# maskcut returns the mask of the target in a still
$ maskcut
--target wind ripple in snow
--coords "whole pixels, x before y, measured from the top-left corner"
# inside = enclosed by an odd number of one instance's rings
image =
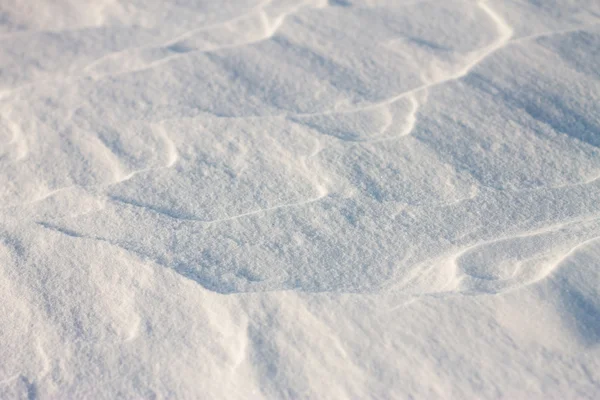
[[[217,293],[280,290],[374,292],[388,289],[420,294],[457,290],[478,293],[503,291],[532,283],[547,275],[548,248],[560,243],[573,245],[597,234],[597,226],[579,222],[600,211],[594,201],[600,168],[597,146],[597,102],[581,95],[577,80],[592,90],[599,83],[584,60],[574,65],[570,52],[598,41],[592,28],[546,29],[524,35],[490,2],[432,5],[426,2],[383,6],[365,4],[275,1],[249,4],[246,10],[202,27],[184,28],[156,38],[146,47],[119,39],[112,52],[54,67],[54,81],[30,79],[30,86],[6,92],[0,106],[6,150],[0,159],[4,219],[11,225],[19,213],[46,234],[66,234],[70,240],[94,240],[172,269]],[[574,223],[574,232],[551,240],[534,232]],[[564,75],[576,75],[556,86],[554,75],[539,73],[550,62]],[[34,43],[41,33],[19,36],[21,41]],[[555,207],[568,207],[569,215],[557,213]],[[85,48],[95,41],[93,28]],[[568,37],[576,46],[560,46]],[[577,114],[577,124],[564,116]],[[15,64],[23,56],[11,52]],[[374,27],[367,33],[359,28],[366,25]],[[577,200],[568,194],[576,186]],[[512,64],[521,68],[507,75]],[[56,46],[70,46],[67,38]],[[28,74],[42,77],[42,70]]]

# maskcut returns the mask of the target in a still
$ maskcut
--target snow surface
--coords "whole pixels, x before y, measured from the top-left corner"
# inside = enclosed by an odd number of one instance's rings
[[[398,0],[176,0],[2,0],[0,14],[0,398],[49,398],[398,399],[419,398],[596,399],[600,397],[600,2],[593,0],[402,1]]]

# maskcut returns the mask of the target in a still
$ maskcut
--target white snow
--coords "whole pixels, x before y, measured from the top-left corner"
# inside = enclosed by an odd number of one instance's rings
[[[0,398],[58,398],[389,399],[428,398],[597,399],[600,393],[600,2],[593,0],[477,0],[445,1],[359,0],[192,0],[158,1],[5,0],[0,7]]]

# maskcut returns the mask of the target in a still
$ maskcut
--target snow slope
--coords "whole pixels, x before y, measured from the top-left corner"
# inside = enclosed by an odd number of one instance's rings
[[[425,398],[595,399],[600,393],[600,3],[593,0],[402,1],[398,0],[226,0],[131,1],[5,0],[0,8],[0,398],[163,398],[290,399]]]

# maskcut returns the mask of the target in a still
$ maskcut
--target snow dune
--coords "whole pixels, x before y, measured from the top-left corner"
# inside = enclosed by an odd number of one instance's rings
[[[9,0],[0,5],[0,320],[0,398],[540,398],[597,398],[600,394],[600,136],[600,5],[595,1],[525,1],[248,0],[163,2],[148,0],[98,2]]]

